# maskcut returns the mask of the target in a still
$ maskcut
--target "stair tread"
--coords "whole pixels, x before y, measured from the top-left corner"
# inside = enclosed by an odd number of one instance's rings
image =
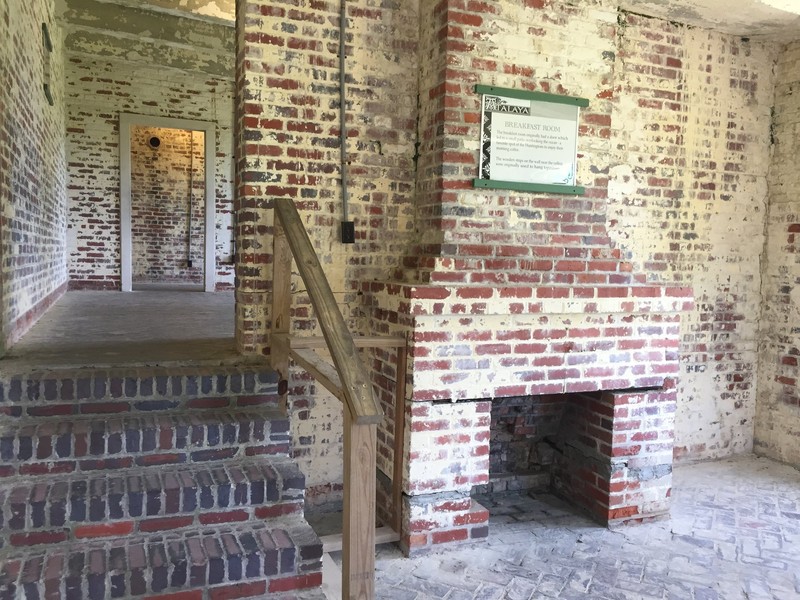
[[[275,371],[261,361],[257,363],[242,363],[231,365],[178,366],[169,367],[153,366],[98,368],[81,368],[46,370],[35,369],[18,372],[8,370],[8,364],[0,364],[0,403],[29,405],[33,404],[44,405],[60,402],[92,402],[114,400],[150,400],[207,397],[217,395],[244,395],[273,393],[279,377]]]
[[[290,441],[289,419],[282,411],[272,408],[259,410],[226,408],[200,411],[174,411],[153,415],[115,415],[100,420],[95,416],[84,416],[53,418],[26,418],[0,425],[0,473],[3,477],[45,475],[82,471],[88,472],[137,466],[199,463],[241,456],[288,454]]]
[[[14,378],[24,378],[40,380],[47,379],[70,379],[104,377],[147,377],[164,375],[169,376],[198,376],[219,374],[242,373],[275,374],[273,370],[262,356],[243,355],[235,362],[223,364],[215,362],[204,364],[133,365],[89,366],[42,366],[14,361],[12,357],[6,357],[0,367],[0,378],[7,380]]]
[[[271,520],[268,524],[260,521],[237,525],[213,526],[187,531],[130,535],[122,538],[86,541],[73,541],[37,548],[13,549],[4,553],[0,561],[0,592],[22,588],[26,585],[39,585],[44,591],[51,582],[83,590],[82,598],[119,598],[196,587],[317,573],[321,570],[322,545],[316,534],[300,515]]]
[[[249,534],[266,531],[283,531],[289,533],[289,543],[282,537],[283,543],[289,544],[293,541],[296,546],[318,544],[321,549],[321,541],[301,513],[274,518],[267,521],[254,520],[242,523],[209,525],[198,529],[162,532],[152,532],[98,539],[84,540],[72,540],[56,544],[5,549],[0,556],[0,571],[5,572],[7,563],[19,557],[38,556],[125,547],[146,543],[159,543],[209,537],[216,538],[224,534],[232,534],[238,539]],[[223,549],[225,554],[238,553],[242,550],[241,546],[237,549],[233,546],[227,546]],[[265,539],[257,540],[256,546],[263,551]]]
[[[131,426],[151,428],[180,425],[188,426],[214,424],[221,419],[228,418],[221,424],[234,423],[239,419],[266,420],[288,420],[287,415],[278,408],[249,409],[225,407],[211,410],[177,410],[148,414],[129,414],[109,415],[100,420],[96,414],[82,414],[65,416],[39,417],[23,417],[0,424],[0,437],[10,435],[61,435],[75,431],[79,431],[87,433],[101,431],[120,432]]]
[[[269,460],[248,458],[183,466],[178,472],[138,467],[104,472],[82,473],[46,478],[18,478],[0,484],[0,505],[2,509],[2,528],[13,536],[16,531],[22,536],[44,530],[61,531],[73,525],[107,524],[119,521],[154,519],[200,514],[200,523],[215,512],[278,504],[302,504],[306,480],[295,462],[287,457],[273,457]],[[19,538],[19,545],[25,543],[27,538]]]

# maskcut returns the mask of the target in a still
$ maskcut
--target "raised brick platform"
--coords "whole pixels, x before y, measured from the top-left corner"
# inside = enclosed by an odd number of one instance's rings
[[[305,478],[289,457],[289,421],[278,407],[275,374],[262,368],[229,365],[212,367],[141,368],[120,370],[43,371],[8,375],[0,382],[0,458],[4,462],[0,471],[0,599],[88,599],[115,598],[210,599],[258,597],[321,585],[321,544],[303,517]]]

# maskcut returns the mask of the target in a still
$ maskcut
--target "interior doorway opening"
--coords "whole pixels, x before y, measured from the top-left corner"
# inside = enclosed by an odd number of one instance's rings
[[[216,140],[214,123],[128,114],[122,114],[120,118],[121,180],[121,291],[156,289],[183,289],[213,292],[215,288],[215,209],[214,164]]]
[[[203,254],[205,202],[205,188],[204,131],[144,126],[133,126],[131,133],[131,219],[132,241],[132,286],[134,290],[155,289],[178,289],[197,290],[203,287]]]

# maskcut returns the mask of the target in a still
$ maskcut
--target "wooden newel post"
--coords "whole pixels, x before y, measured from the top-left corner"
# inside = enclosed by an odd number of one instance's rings
[[[286,410],[287,395],[289,374],[289,342],[288,338],[290,322],[291,292],[291,276],[292,254],[283,226],[276,214],[274,222],[273,247],[272,311],[271,316],[270,357],[271,367],[279,373],[281,380],[278,387],[282,409]]]
[[[342,580],[343,600],[375,600],[374,582],[375,552],[376,448],[377,424],[355,424],[346,405],[344,411],[344,504],[343,527],[343,559]]]

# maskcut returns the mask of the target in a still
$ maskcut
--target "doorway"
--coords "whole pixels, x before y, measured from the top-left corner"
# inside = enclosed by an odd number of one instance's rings
[[[128,114],[122,114],[120,118],[121,180],[121,276],[122,292],[167,287],[171,289],[193,289],[211,292],[215,291],[215,207],[214,162],[216,142],[214,123]]]

